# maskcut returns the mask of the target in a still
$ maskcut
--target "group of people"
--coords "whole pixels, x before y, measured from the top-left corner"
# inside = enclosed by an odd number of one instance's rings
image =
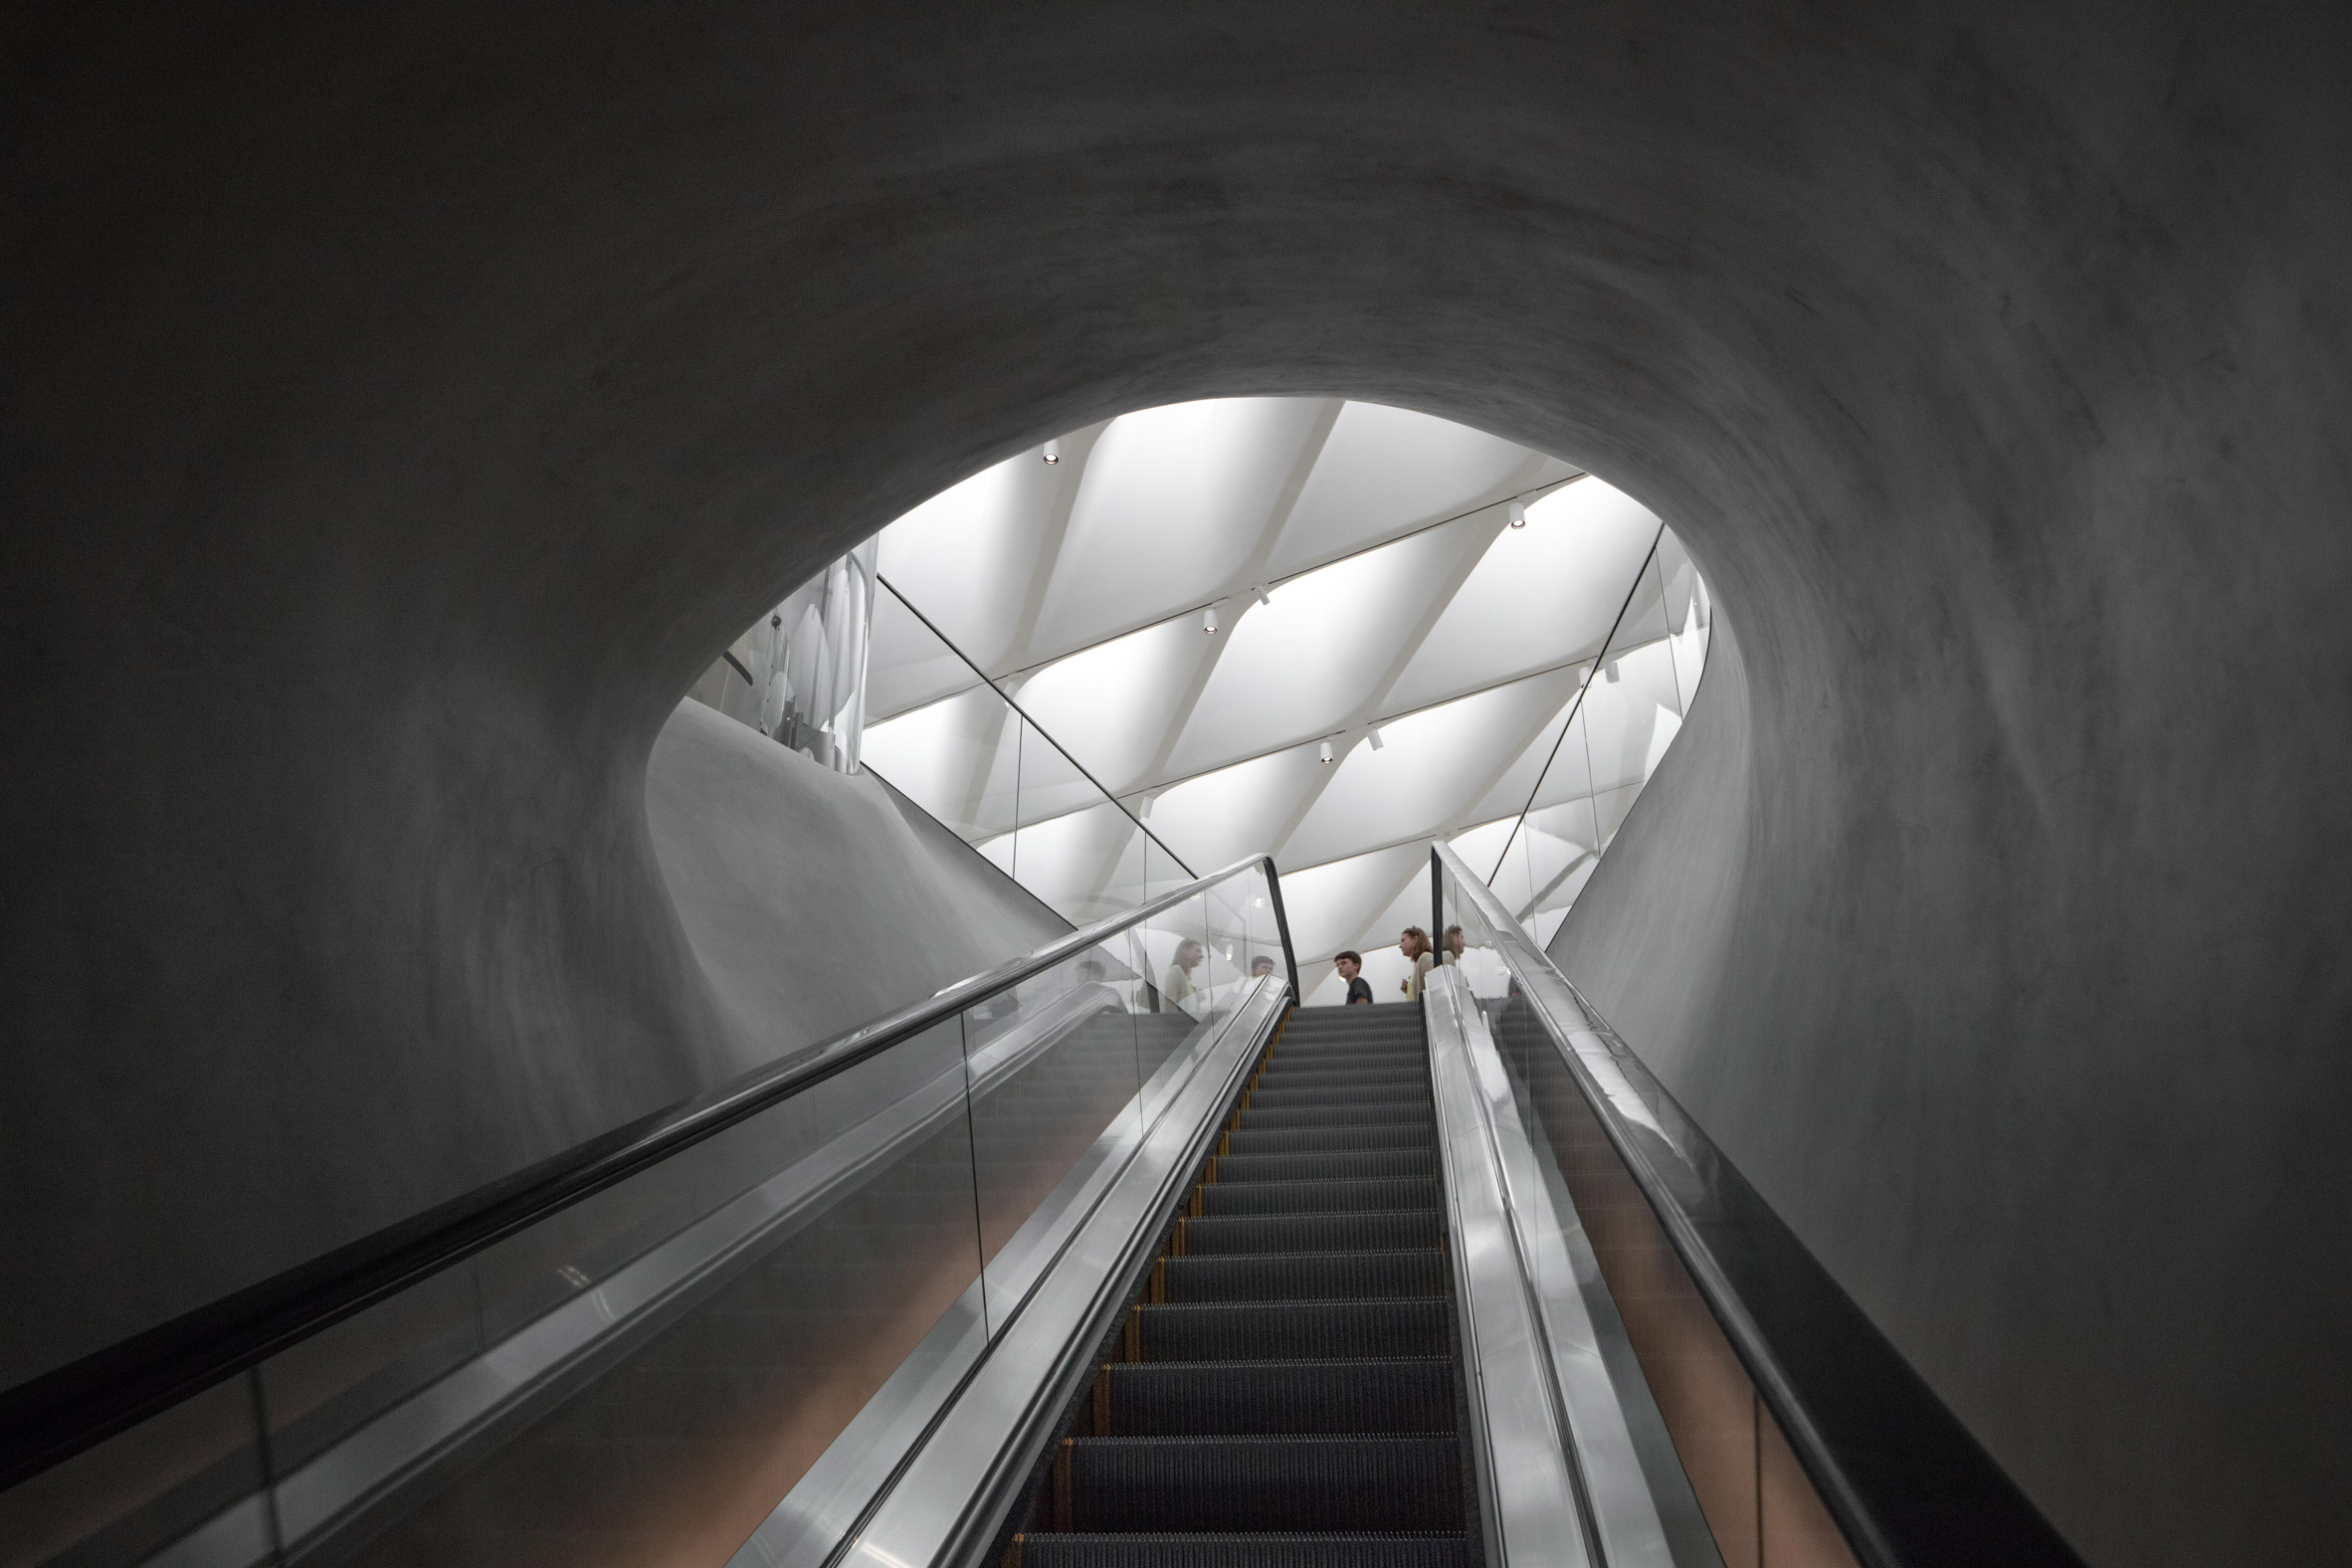
[[[1426,930],[1416,925],[1404,928],[1397,946],[1412,968],[1399,987],[1406,1001],[1418,1000],[1431,970],[1440,964],[1459,964],[1467,944],[1463,926],[1448,925],[1435,946]],[[1190,1002],[1202,992],[1192,976],[1207,954],[1203,942],[1189,937],[1180,941],[1153,1005],[1161,1011],[1191,1010]],[[1348,949],[1337,954],[1333,960],[1337,974],[1346,984],[1345,1004],[1370,1004],[1375,1001],[1370,984],[1362,976],[1362,954]],[[1253,982],[1274,972],[1274,958],[1262,953],[1251,960],[1250,978]]]
[[[1459,964],[1467,943],[1462,925],[1447,925],[1440,946],[1434,947],[1425,928],[1408,925],[1401,934],[1399,950],[1412,967],[1400,988],[1407,1001],[1418,1000],[1429,972],[1440,963]],[[1371,1004],[1375,1000],[1369,983],[1362,978],[1362,954],[1348,949],[1337,954],[1333,960],[1337,974],[1346,984],[1345,1004]]]
[[[1188,937],[1179,942],[1169,967],[1158,989],[1153,1006],[1155,1011],[1195,1011],[1193,999],[1201,995],[1204,989],[1194,980],[1194,971],[1201,966],[1207,950],[1200,939]],[[1274,958],[1266,954],[1259,954],[1251,960],[1249,978],[1252,983],[1274,972]]]

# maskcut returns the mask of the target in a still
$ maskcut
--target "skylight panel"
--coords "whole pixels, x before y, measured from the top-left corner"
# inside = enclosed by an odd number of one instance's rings
[[[1036,672],[1009,688],[1016,701],[1115,794],[1147,782],[1146,771],[1164,748],[1204,665],[1221,651],[1221,645],[1204,636],[1190,619],[1166,622],[1080,651]]]
[[[1222,640],[1229,640],[1170,761],[1170,772],[1183,775],[1327,732],[1360,717],[1404,653],[1407,635],[1432,611],[1450,586],[1465,531],[1480,526],[1473,519],[1427,531],[1279,585],[1264,606],[1244,599]]]
[[[1271,575],[1288,575],[1403,532],[1470,510],[1575,471],[1507,441],[1432,416],[1372,403],[1348,402],[1341,411],[1288,517],[1269,567]]]
[[[1393,705],[1409,708],[1596,654],[1611,631],[1636,572],[1659,532],[1659,519],[1638,501],[1589,477],[1529,504],[1524,528],[1497,528],[1476,566],[1430,633],[1393,695]]]
[[[1021,619],[1062,489],[1075,482],[1076,466],[1046,467],[1031,452],[986,469],[911,510],[883,529],[880,537],[880,574],[924,611],[973,662],[994,673],[1016,646]],[[1066,445],[1083,451],[1084,433],[1066,439]]]
[[[1256,552],[1300,460],[1322,405],[1303,399],[1225,399],[1174,405],[1123,415],[1111,423],[1088,456],[1034,642],[1039,656],[1068,651],[1220,597]]]
[[[1574,676],[1563,671],[1477,693],[1380,726],[1383,745],[1374,750],[1366,736],[1357,738],[1297,831],[1277,853],[1282,866],[1320,862],[1372,843],[1428,836],[1469,815],[1506,759],[1521,753],[1574,689]]]

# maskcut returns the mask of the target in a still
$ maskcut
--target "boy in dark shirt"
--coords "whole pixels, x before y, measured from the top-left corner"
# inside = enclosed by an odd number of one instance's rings
[[[1346,1004],[1371,1004],[1374,1000],[1369,984],[1361,978],[1362,959],[1359,953],[1351,950],[1338,953],[1333,960],[1337,974],[1348,983],[1345,999]]]

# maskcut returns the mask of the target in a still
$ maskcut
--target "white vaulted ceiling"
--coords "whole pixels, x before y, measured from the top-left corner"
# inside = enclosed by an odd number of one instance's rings
[[[954,727],[977,683],[920,622],[927,621],[1197,873],[1264,851],[1276,857],[1300,958],[1322,970],[1332,950],[1396,940],[1379,922],[1413,905],[1429,840],[1515,816],[1526,806],[1587,677],[1662,539],[1660,520],[1631,498],[1560,461],[1432,416],[1365,403],[1320,399],[1230,399],[1142,410],[1061,438],[1053,465],[1036,449],[995,466],[908,513],[883,532],[869,714],[872,753],[920,770],[918,737]],[[984,768],[957,764],[961,830],[985,839]],[[931,781],[891,779],[921,799]],[[1524,503],[1525,526],[1508,526],[1512,500]]]

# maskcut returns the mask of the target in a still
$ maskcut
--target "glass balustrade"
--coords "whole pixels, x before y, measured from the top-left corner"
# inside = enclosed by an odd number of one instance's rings
[[[245,1565],[322,1551],[359,1563],[725,1563],[757,1530],[765,1562],[820,1561],[858,1516],[865,1495],[1013,1320],[1094,1199],[1115,1179],[1207,1051],[1249,1001],[1289,978],[1270,873],[1260,862],[1216,880],[896,1043],[453,1264],[0,1494],[0,1564],[173,1561]]]
[[[1712,608],[1705,585],[1671,531],[1661,529],[1602,651],[1580,674],[1580,688],[1555,736],[1549,759],[1518,816],[1453,836],[1448,842],[1482,872],[1505,905],[1541,945],[1553,937],[1680,728],[1703,673]]]
[[[1080,925],[1141,904],[1193,879],[1193,872],[885,583],[880,588],[872,648],[874,718],[865,730],[865,764],[1064,917]],[[1165,961],[1152,973],[1156,983],[1165,979]]]

